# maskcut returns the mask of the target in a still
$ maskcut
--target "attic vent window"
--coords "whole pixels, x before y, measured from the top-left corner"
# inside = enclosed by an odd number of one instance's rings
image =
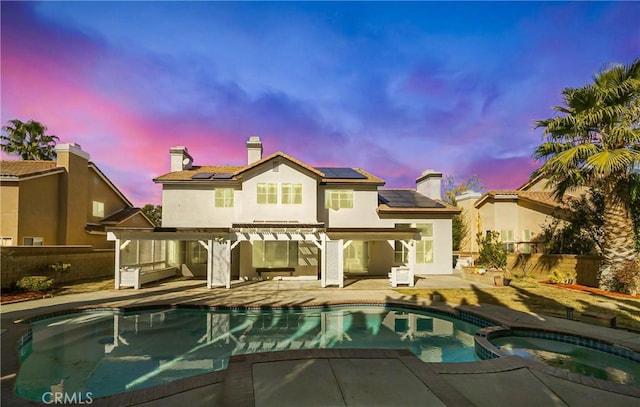
[[[272,170],[273,168],[273,172],[279,172],[279,164],[278,162],[274,162],[273,165]]]

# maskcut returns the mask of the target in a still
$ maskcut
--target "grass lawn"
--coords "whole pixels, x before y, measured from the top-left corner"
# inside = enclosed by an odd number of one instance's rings
[[[471,305],[481,303],[499,305],[507,307],[515,310],[562,317],[566,317],[566,307],[574,307],[574,318],[579,318],[581,312],[590,311],[617,315],[617,327],[640,332],[640,297],[604,295],[551,285],[542,284],[532,280],[514,279],[509,287],[485,289],[399,289],[395,290],[409,296],[415,295],[429,300],[432,294],[436,293],[440,295],[442,300],[452,305]]]
[[[574,307],[574,318],[579,318],[581,312],[590,311],[617,315],[617,327],[640,332],[640,297],[593,293],[552,285],[542,284],[532,279],[513,279],[509,287],[499,287],[487,289],[396,289],[396,291],[408,296],[416,296],[428,299],[435,293],[439,294],[444,301],[452,305],[471,305],[481,303],[491,304],[504,306],[515,310],[562,317],[566,317],[566,307]],[[113,278],[99,281],[73,284],[61,287],[53,294],[57,296],[62,295],[113,289]]]

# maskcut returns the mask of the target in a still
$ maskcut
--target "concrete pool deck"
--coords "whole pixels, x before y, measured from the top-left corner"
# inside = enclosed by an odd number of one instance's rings
[[[171,406],[182,404],[191,406],[342,406],[346,405],[387,406],[423,406],[584,405],[634,406],[640,404],[640,388],[620,385],[577,375],[560,369],[549,368],[515,356],[470,363],[424,363],[405,350],[313,349],[233,356],[226,370],[180,380],[169,384],[94,400],[92,406]],[[3,406],[44,405],[19,398],[14,392],[15,378],[19,364],[17,353],[18,340],[28,329],[28,324],[17,324],[13,321],[67,309],[101,307],[129,307],[172,304],[297,306],[356,302],[377,303],[401,303],[450,309],[447,305],[401,294],[393,290],[384,279],[356,279],[347,281],[345,288],[320,288],[319,281],[271,281],[235,284],[232,289],[206,289],[202,280],[168,281],[139,290],[109,290],[70,295],[1,306],[2,330],[2,389],[1,402]],[[524,313],[497,306],[482,305],[458,307],[511,327],[527,327],[562,331],[615,343],[640,353],[640,335],[625,331],[589,325],[565,319]],[[452,276],[431,276],[417,281],[418,288],[487,288],[491,287]]]

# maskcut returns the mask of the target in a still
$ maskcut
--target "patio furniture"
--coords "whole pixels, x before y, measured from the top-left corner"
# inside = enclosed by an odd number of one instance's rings
[[[176,274],[176,270],[174,267],[152,270],[148,270],[142,271],[140,267],[122,267],[120,270],[120,288],[131,287],[138,289],[144,284],[154,281],[158,281],[167,278],[174,277]]]
[[[397,287],[398,284],[409,285],[410,287],[414,287],[414,277],[413,272],[410,267],[406,266],[400,266],[396,267],[392,267],[389,275],[389,279],[392,287]]]

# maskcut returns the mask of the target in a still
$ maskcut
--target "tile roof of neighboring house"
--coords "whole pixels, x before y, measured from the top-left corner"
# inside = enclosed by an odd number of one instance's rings
[[[494,199],[499,198],[508,199],[511,197],[519,199],[523,199],[548,206],[563,209],[567,208],[566,200],[564,201],[559,201],[554,198],[554,193],[551,191],[533,191],[511,190],[489,190],[476,202],[475,206],[478,207],[482,205],[487,199],[492,198]]]
[[[110,215],[106,217],[101,219],[98,224],[92,223],[85,225],[85,230],[88,232],[99,233],[103,233],[106,231],[106,227],[114,227],[132,217],[138,214],[142,215],[149,223],[147,227],[152,227],[152,222],[149,220],[141,209],[136,207],[126,207],[117,212]]]
[[[359,168],[352,169],[361,175],[365,178],[352,179],[354,178],[332,178],[326,177],[322,171],[281,152],[276,152],[260,160],[246,166],[195,166],[191,169],[167,173],[154,179],[154,181],[159,183],[176,181],[180,182],[185,181],[206,182],[219,181],[209,178],[198,179],[194,180],[193,177],[198,174],[231,174],[231,177],[227,179],[236,181],[240,179],[244,173],[269,161],[280,158],[295,164],[307,170],[321,178],[324,183],[371,183],[383,185],[383,180]]]
[[[57,167],[56,161],[45,161],[23,160],[2,160],[0,163],[0,176],[7,177],[18,177],[18,178],[37,175],[42,175],[50,172],[52,173],[65,170],[61,167]]]
[[[121,222],[139,213],[143,214],[141,208],[131,207],[126,207],[117,212],[110,215],[100,220],[100,224],[116,224]]]
[[[379,205],[378,210],[384,212],[435,212],[460,213],[459,209],[443,201],[429,198],[412,189],[384,189],[378,191]]]

